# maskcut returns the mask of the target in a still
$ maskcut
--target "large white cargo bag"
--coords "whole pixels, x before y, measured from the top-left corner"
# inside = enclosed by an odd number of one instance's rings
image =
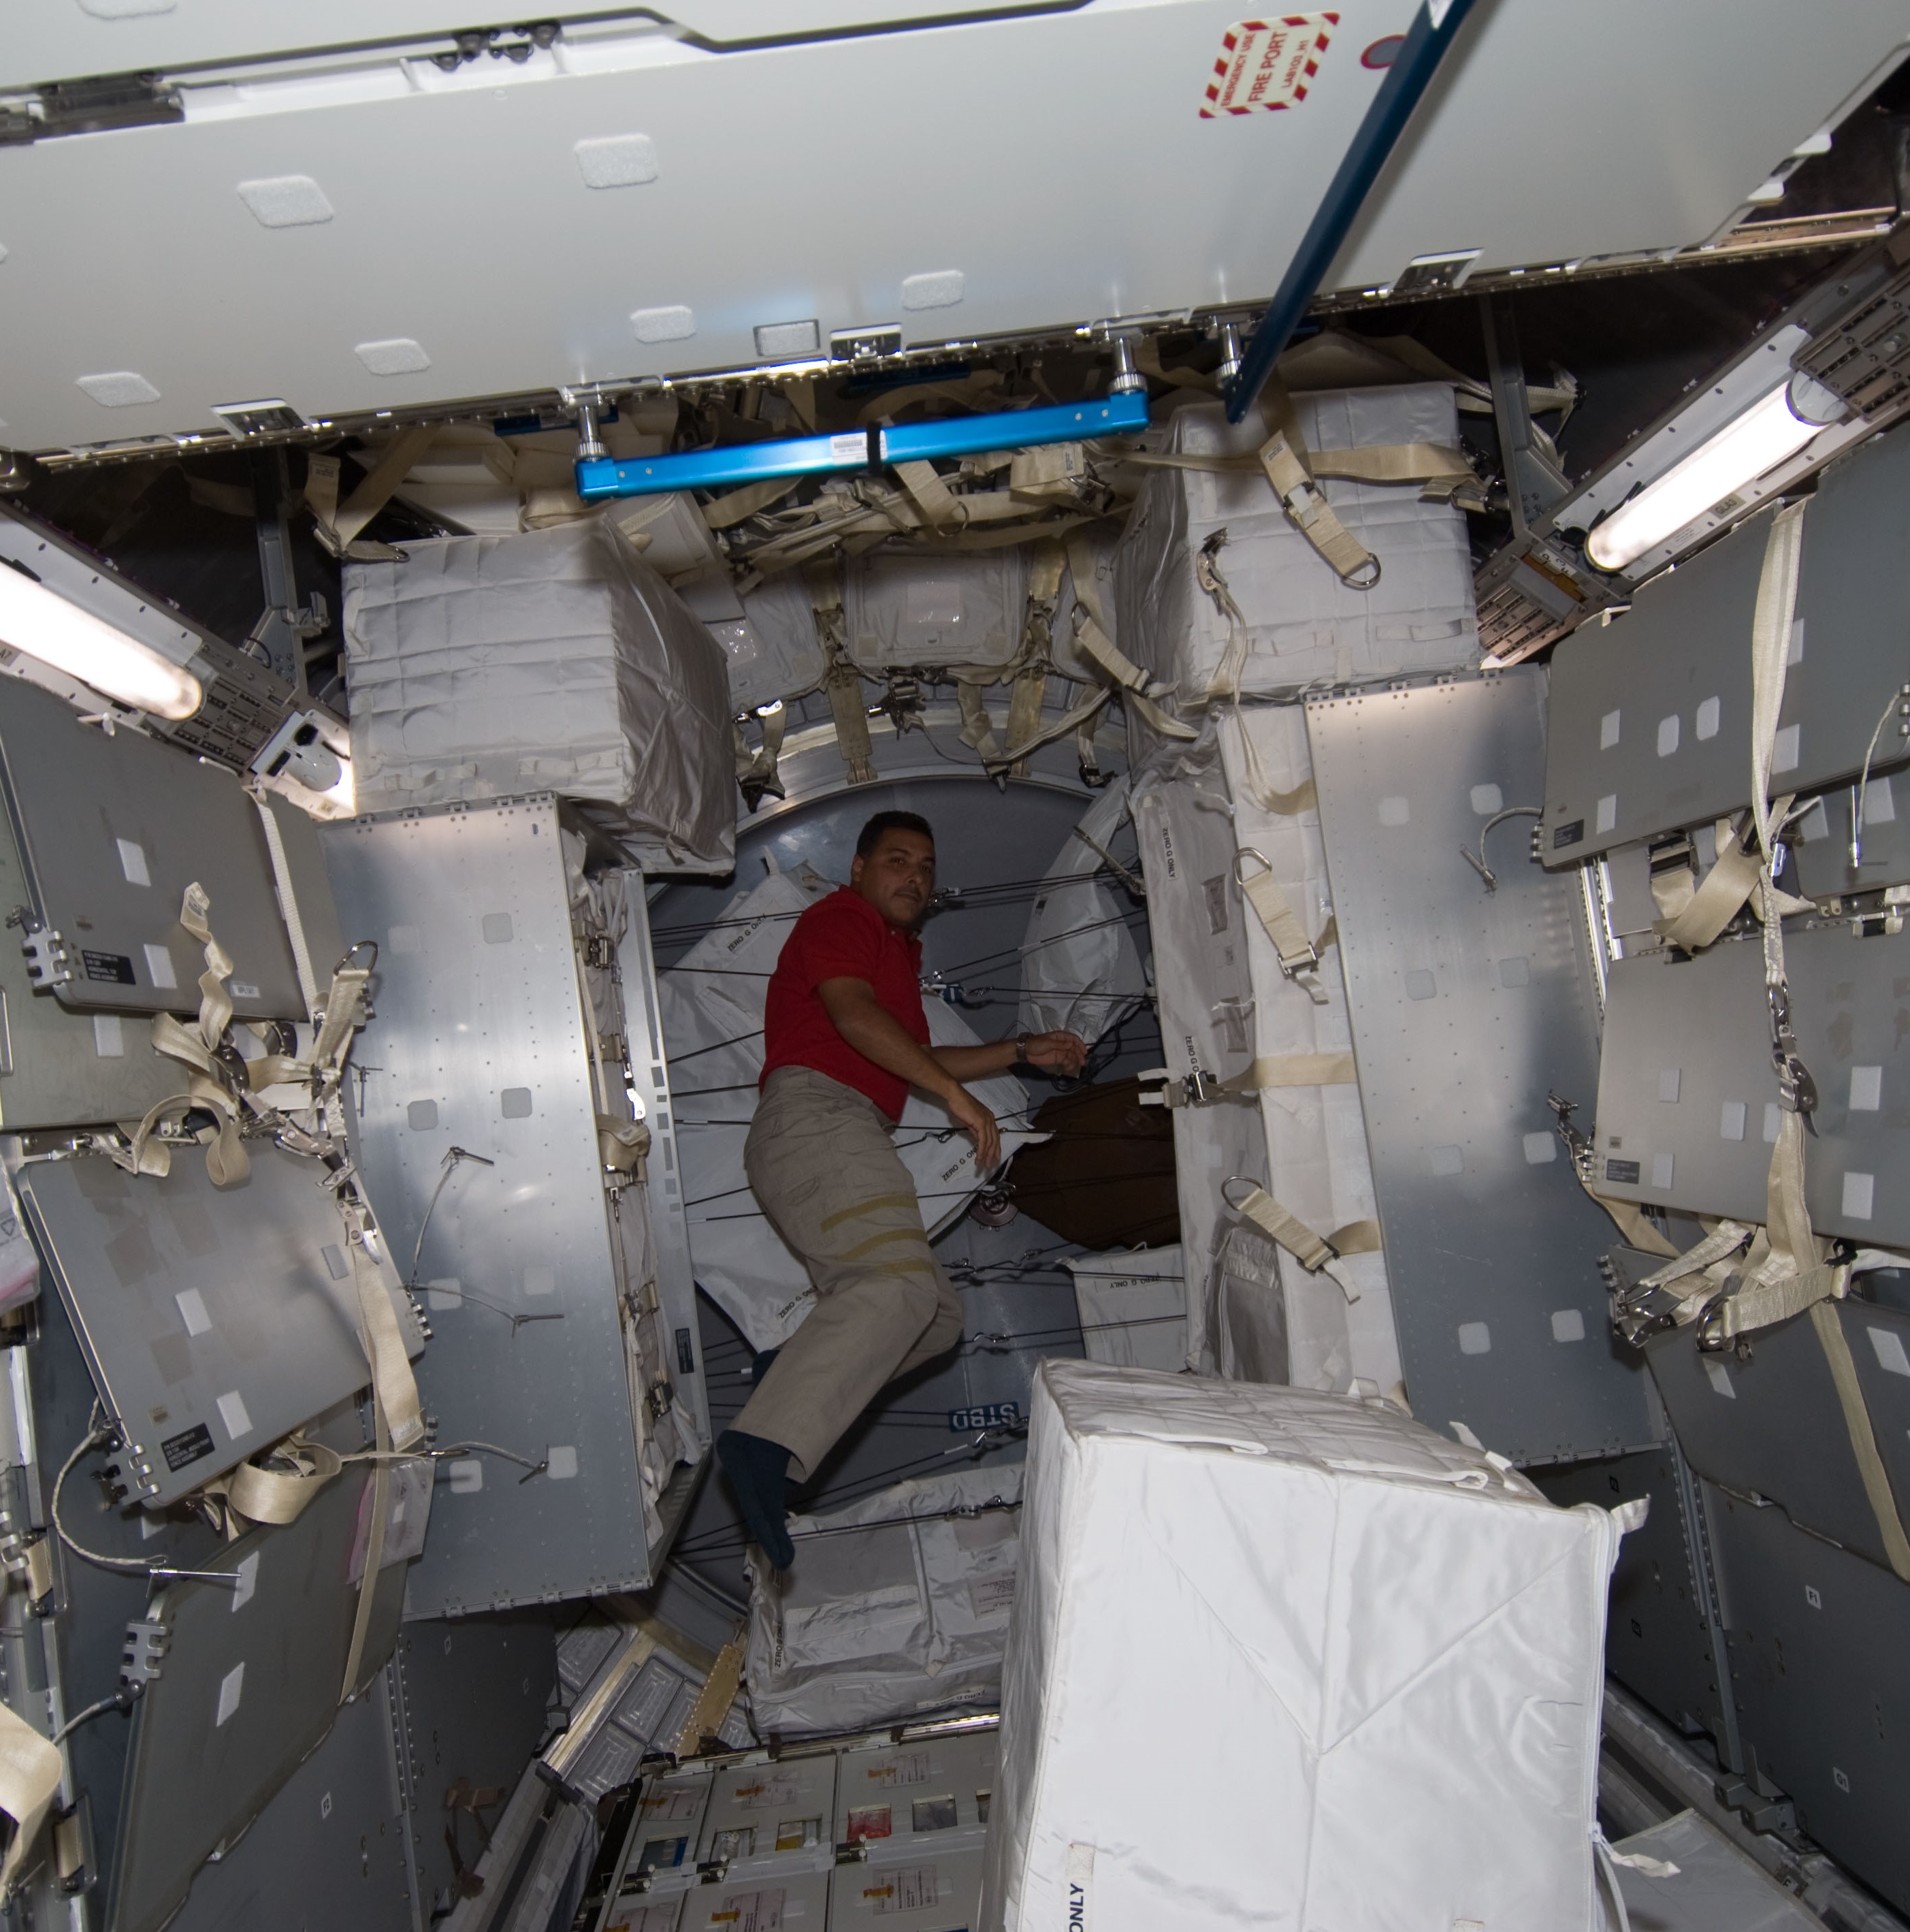
[[[814,1294],[802,1264],[763,1216],[745,1175],[745,1148],[763,1060],[763,1027],[769,979],[797,916],[834,886],[805,869],[802,875],[777,873],[728,906],[722,920],[659,980],[659,1012],[676,1106],[676,1131],[694,1280],[759,1350],[787,1341],[814,1306]],[[971,1138],[955,1128],[940,1104],[911,1089],[895,1136],[896,1151],[916,1184],[925,1226],[932,1237],[959,1217],[981,1184]],[[1010,1073],[967,1083],[1000,1120],[1003,1162],[1030,1138],[1027,1090]],[[931,998],[925,1006],[934,1046],[964,1047],[980,1042],[954,1006]]]
[[[790,1572],[767,1570],[753,1544],[745,1557],[752,1585],[745,1668],[755,1727],[763,1737],[859,1730],[915,1720],[927,1712],[958,1706],[991,1706],[999,1697],[1003,1652],[1016,1582],[1022,1467],[1012,1464],[958,1469],[889,1486],[829,1514],[789,1519],[799,1559]]]
[[[1089,1360],[1180,1373],[1184,1370],[1186,1348],[1186,1293],[1181,1248],[1178,1244],[1155,1248],[1087,1254],[1062,1258],[1072,1279],[1084,1350]]]
[[[1050,1360],[1034,1384],[1018,1586],[1004,1672],[1001,1746],[980,1924],[988,1932],[1085,1926],[1096,1932],[1165,1932],[1247,1924],[1333,1932],[1449,1932],[1465,1926],[1593,1932],[1593,1849],[1606,1589],[1619,1532],[1614,1516],[1591,1505],[1557,1509],[1514,1471],[1425,1430],[1382,1402]]]
[[[1229,640],[1229,620],[1195,576],[1201,544],[1224,529],[1216,563],[1247,624],[1247,649],[1240,688],[1251,695],[1290,694],[1317,680],[1342,682],[1456,668],[1477,658],[1477,620],[1464,517],[1450,502],[1422,500],[1417,485],[1327,480],[1320,487],[1344,525],[1380,561],[1380,580],[1366,590],[1346,585],[1288,517],[1255,455],[1269,434],[1257,412],[1231,428],[1219,405],[1193,404],[1175,413],[1171,454],[1191,459],[1245,457],[1251,466],[1225,471],[1173,467],[1153,470],[1136,500],[1117,562],[1117,627],[1121,649],[1145,670],[1177,688],[1183,710],[1197,707],[1212,697]],[[1456,409],[1450,386],[1433,383],[1300,394],[1292,401],[1309,452],[1402,444],[1457,445]]]
[[[1273,1197],[1324,1238],[1355,1226],[1376,1226],[1376,1206],[1360,1094],[1353,1076],[1351,1040],[1340,951],[1336,933],[1320,818],[1311,796],[1312,765],[1303,707],[1250,704],[1220,716],[1219,736],[1243,874],[1266,872],[1309,935],[1323,942],[1312,984],[1323,1000],[1281,971],[1276,947],[1250,906],[1245,920],[1256,1058],[1274,1078],[1258,1092]],[[1278,1253],[1293,1384],[1344,1391],[1356,1378],[1390,1395],[1402,1376],[1384,1252],[1350,1250],[1339,1270],[1359,1298],[1350,1303],[1333,1275],[1308,1272],[1290,1252]],[[1247,1352],[1226,1333],[1246,1312],[1237,1276],[1234,1296],[1222,1300],[1213,1317],[1223,1373],[1233,1353]],[[1342,1077],[1318,1084],[1299,1080],[1309,1056],[1336,1058]]]
[[[355,796],[361,812],[549,791],[571,800],[636,863],[652,872],[724,874],[733,864],[736,800],[729,700],[722,652],[707,632],[612,522],[601,517],[520,535],[453,538],[406,547],[399,559],[346,566],[343,602]]]

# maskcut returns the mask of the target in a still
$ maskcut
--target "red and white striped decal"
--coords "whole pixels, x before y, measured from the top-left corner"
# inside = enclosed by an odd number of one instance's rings
[[[1200,111],[1203,118],[1287,110],[1303,102],[1340,16],[1328,12],[1235,22],[1227,32]]]

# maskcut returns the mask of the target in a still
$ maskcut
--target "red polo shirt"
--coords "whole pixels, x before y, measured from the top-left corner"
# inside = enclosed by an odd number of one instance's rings
[[[878,1004],[925,1047],[931,1040],[919,985],[922,948],[919,939],[891,927],[871,903],[845,886],[810,907],[799,916],[783,947],[769,986],[766,1010],[763,1079],[780,1066],[797,1066],[811,1068],[868,1096],[892,1122],[900,1120],[909,1083],[882,1069],[852,1047],[837,1030],[816,990],[823,982],[835,978],[859,978],[871,986]]]

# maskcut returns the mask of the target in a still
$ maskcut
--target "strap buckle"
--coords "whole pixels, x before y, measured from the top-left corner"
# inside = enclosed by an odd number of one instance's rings
[[[1141,1083],[1157,1081],[1163,1083],[1156,1091],[1141,1091],[1138,1096],[1138,1105],[1174,1108],[1210,1105],[1221,1098],[1215,1077],[1197,1066],[1188,1076],[1176,1076],[1166,1067],[1144,1070],[1135,1077]]]

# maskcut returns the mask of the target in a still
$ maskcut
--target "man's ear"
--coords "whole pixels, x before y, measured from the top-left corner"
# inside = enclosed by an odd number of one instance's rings
[[[859,886],[865,866],[865,860],[859,854],[853,857],[850,868],[850,884],[852,887]]]

